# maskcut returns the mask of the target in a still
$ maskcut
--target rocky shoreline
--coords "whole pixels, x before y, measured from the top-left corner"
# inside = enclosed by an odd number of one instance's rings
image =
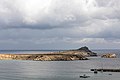
[[[0,60],[28,60],[41,61],[66,61],[79,60],[88,60],[86,57],[79,55],[63,54],[0,54]]]
[[[42,61],[66,61],[81,60],[87,60],[89,59],[85,57],[92,56],[97,56],[97,54],[89,50],[88,47],[81,47],[81,48],[74,50],[69,50],[58,52],[49,53],[45,54],[0,54],[0,60],[27,60]]]
[[[117,58],[116,54],[114,53],[108,53],[101,56],[103,58]]]

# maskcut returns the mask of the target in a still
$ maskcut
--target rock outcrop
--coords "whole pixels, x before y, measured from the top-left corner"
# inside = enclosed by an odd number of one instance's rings
[[[86,47],[82,47],[78,49],[70,50],[61,52],[61,54],[69,54],[80,55],[88,57],[91,56],[97,56],[97,53],[95,53],[90,50],[89,49],[89,48],[85,46]]]
[[[88,53],[86,54],[89,56],[97,56],[97,53],[95,53],[90,50],[89,49],[89,48],[85,46],[86,47],[82,47],[77,50],[80,52]]]
[[[107,53],[109,54],[105,54],[100,57],[104,58],[116,58],[116,54],[112,53]]]
[[[63,54],[0,54],[0,60],[28,60],[41,61],[65,61],[78,60],[89,60],[87,58],[81,55],[77,55]]]
[[[88,47],[84,47],[74,50],[69,50],[58,52],[49,53],[45,54],[0,54],[0,60],[28,60],[43,61],[64,61],[79,60],[87,60],[89,59],[85,57],[92,56],[97,56],[97,54],[89,50]]]

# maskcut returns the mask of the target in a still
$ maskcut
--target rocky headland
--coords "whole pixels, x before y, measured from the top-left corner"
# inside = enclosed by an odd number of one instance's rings
[[[84,46],[86,47],[82,47],[78,49],[73,50],[69,50],[56,52],[44,54],[0,54],[0,60],[27,60],[42,61],[66,61],[81,60],[87,60],[89,59],[85,57],[92,56],[97,56],[97,54],[89,50],[88,47]]]

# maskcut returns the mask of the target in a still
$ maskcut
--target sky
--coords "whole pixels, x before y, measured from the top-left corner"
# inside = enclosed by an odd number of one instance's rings
[[[67,49],[78,48],[83,46],[87,46],[92,49],[119,49],[120,47],[120,0],[0,0],[0,49]]]

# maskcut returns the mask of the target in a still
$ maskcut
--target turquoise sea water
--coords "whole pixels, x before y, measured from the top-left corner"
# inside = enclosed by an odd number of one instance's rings
[[[97,57],[98,58],[92,57],[89,59],[91,60],[70,61],[31,61],[9,60],[1,60],[0,63],[0,80],[120,80],[120,73],[118,72],[107,72],[95,74],[89,70],[92,68],[120,68],[120,58],[110,59],[108,59]],[[88,75],[91,77],[86,79],[84,79],[78,77],[84,74]],[[119,51],[116,53],[119,54]],[[98,54],[100,54],[103,52],[101,51],[102,52]],[[113,75],[108,75],[111,74]],[[99,50],[98,52],[100,52]]]

